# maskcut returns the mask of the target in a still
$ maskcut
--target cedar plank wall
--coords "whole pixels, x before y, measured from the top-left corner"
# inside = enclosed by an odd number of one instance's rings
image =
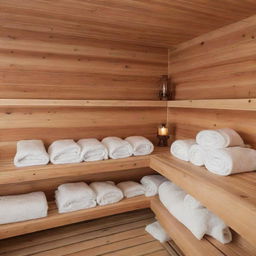
[[[255,98],[256,96],[256,29],[256,15],[247,19],[201,36],[185,43],[178,45],[175,51],[169,51],[169,73],[176,88],[176,100],[193,99],[248,98]],[[198,109],[188,109],[168,108],[168,116],[169,124],[176,124],[176,138],[193,138],[200,129],[213,129],[227,127],[231,127],[235,129],[242,135],[246,142],[256,146],[256,112],[249,111],[216,110]]]
[[[0,98],[66,99],[79,99],[158,100],[158,81],[161,75],[167,74],[167,48],[163,48],[116,42],[112,41],[84,38],[77,36],[69,36],[52,32],[41,32],[23,29],[20,23],[18,29],[15,24],[6,24],[0,27]],[[41,108],[37,107],[0,107],[0,162],[14,156],[16,140],[25,139],[43,139],[47,145],[57,139],[71,138],[75,139],[95,137],[101,139],[106,136],[116,136],[125,137],[131,135],[143,135],[154,141],[156,136],[156,130],[158,125],[166,120],[166,108],[113,108],[109,107],[105,108],[70,108],[66,107],[62,108],[50,107]],[[131,179],[138,179],[147,173],[153,173],[149,168],[124,172],[93,175],[81,177],[74,177],[54,179],[42,181],[0,186],[0,195],[42,190],[52,196],[52,191],[60,184],[64,182],[84,180],[88,181],[95,180],[106,180],[111,179],[117,181]]]

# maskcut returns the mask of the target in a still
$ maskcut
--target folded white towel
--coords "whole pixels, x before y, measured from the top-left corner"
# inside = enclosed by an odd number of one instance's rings
[[[100,205],[105,205],[115,203],[123,199],[123,194],[121,190],[117,187],[115,186],[113,182],[94,182],[90,184],[90,186],[94,191],[96,193],[97,203]]]
[[[126,141],[121,139],[122,138],[114,137],[107,137],[102,140],[102,142],[106,147],[108,150],[109,157],[113,159],[116,159],[129,157],[133,154],[133,150],[131,145]]]
[[[145,190],[145,194],[147,197],[154,196],[158,194],[158,189],[161,184],[167,180],[166,178],[160,175],[147,175],[149,176],[144,176],[140,181],[143,186]]]
[[[17,142],[17,152],[15,156],[14,161],[15,166],[20,167],[30,166],[39,165],[46,165],[49,161],[49,157],[45,149],[43,142],[40,140],[22,140]]]
[[[81,157],[83,161],[96,161],[108,159],[108,153],[107,149],[101,142],[96,139],[92,138],[93,139],[81,139],[77,142],[78,144],[81,148]]]
[[[203,209],[203,211],[200,209],[195,209],[191,211],[185,209],[184,201],[185,195],[186,197],[186,192],[174,184],[166,180],[159,188],[159,196],[160,200],[163,204],[174,217],[189,229],[196,238],[200,240],[203,237],[207,230],[207,210]]]
[[[195,144],[191,146],[189,150],[189,161],[193,164],[199,166],[203,166],[204,164],[204,155],[205,151],[200,145],[196,144]]]
[[[169,241],[170,239],[169,235],[168,235],[164,229],[160,224],[158,221],[155,222],[151,224],[148,224],[145,229],[150,235],[162,243]]]
[[[224,129],[212,130],[204,130],[199,132],[196,137],[196,140],[198,144],[207,149],[215,149],[228,147],[239,146],[244,146],[244,144],[243,140],[239,134],[234,130],[229,128],[222,128]]]
[[[4,224],[23,221],[40,218],[47,216],[48,206],[46,198],[44,192],[32,192],[32,193],[17,195],[4,196],[0,196],[0,224]]]
[[[171,154],[177,158],[181,160],[188,161],[189,161],[189,151],[192,145],[196,144],[196,141],[193,139],[190,139],[186,140],[177,140],[172,143],[170,150]]]
[[[236,147],[231,147],[229,148],[219,149],[207,151],[205,155],[205,165],[208,170],[213,173],[224,176],[237,173],[253,171],[256,170],[256,150],[248,148]]]
[[[129,198],[137,196],[142,195],[146,192],[145,191],[144,187],[140,184],[136,182],[132,181],[124,181],[126,182],[121,182],[117,184],[117,187],[121,189],[123,193],[126,198]]]
[[[133,149],[133,154],[136,156],[143,155],[147,155],[152,153],[154,149],[154,146],[151,141],[150,142],[147,138],[140,136],[131,136],[124,139],[129,143],[130,143]]]
[[[58,140],[52,143],[48,149],[48,152],[50,156],[50,161],[54,164],[61,164],[74,163],[78,163],[82,161],[80,153],[81,153],[81,149],[79,145],[73,140],[69,139],[64,139],[66,140]]]
[[[190,195],[186,195],[184,200],[185,208],[190,213],[202,211],[203,213],[207,214],[207,229],[206,234],[210,236],[211,236],[220,242],[224,244],[228,243],[232,241],[232,236],[231,232],[229,228],[221,219],[211,212],[200,203],[200,202]]]
[[[69,183],[60,185],[56,191],[55,192],[56,203],[59,211],[59,213],[63,213],[68,212],[84,209],[91,208],[96,206],[96,195],[95,193],[86,183],[82,182],[78,182],[76,183]]]

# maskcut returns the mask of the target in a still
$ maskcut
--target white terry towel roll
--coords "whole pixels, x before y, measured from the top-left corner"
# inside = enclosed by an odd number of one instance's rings
[[[205,165],[208,170],[213,173],[224,176],[237,173],[253,171],[256,170],[256,150],[248,148],[236,147],[232,147],[228,148],[212,150],[207,151],[205,157]]]
[[[207,149],[215,149],[228,147],[239,146],[244,146],[244,144],[243,140],[239,134],[234,130],[229,128],[222,128],[224,129],[212,130],[204,130],[199,132],[196,137],[196,142],[203,147]]]
[[[17,142],[17,152],[15,156],[14,161],[15,166],[20,167],[30,166],[39,165],[46,165],[49,161],[49,156],[46,151],[43,142],[40,140],[22,140]]]
[[[165,181],[159,188],[159,196],[160,200],[163,204],[174,217],[189,229],[196,238],[200,240],[204,235],[207,231],[207,210],[204,208],[202,212],[201,209],[196,209],[192,211],[185,210],[184,199],[187,193],[171,182]]]
[[[103,139],[102,142],[106,147],[108,150],[109,157],[113,159],[116,159],[129,157],[133,154],[133,150],[131,145],[126,141],[121,139],[122,138],[114,137],[107,137]]]
[[[95,193],[86,183],[82,182],[78,182],[76,183],[69,183],[60,185],[56,191],[55,192],[55,198],[59,213],[63,213],[68,212],[75,211],[83,209],[91,208],[96,206],[96,195]]]
[[[77,142],[80,146],[82,150],[81,151],[81,157],[83,161],[96,161],[108,159],[108,153],[107,149],[101,142],[96,139],[92,138],[93,139],[81,139]]]
[[[105,205],[114,203],[118,202],[123,199],[123,194],[121,190],[117,187],[115,186],[113,182],[94,182],[90,184],[90,186],[94,191],[96,194],[96,199],[98,204],[101,205]]]
[[[218,217],[204,207],[200,202],[190,195],[186,195],[184,199],[185,209],[192,213],[198,211],[202,210],[203,212],[207,212],[207,227],[206,234],[213,237],[214,238],[220,242],[224,244],[228,243],[232,241],[232,235],[230,230],[228,226]]]
[[[64,139],[66,140],[58,140],[54,142],[49,146],[48,151],[48,152],[50,156],[50,161],[54,164],[61,164],[74,163],[78,163],[82,161],[81,156],[81,149],[79,145],[73,140],[69,139]]]
[[[189,161],[189,151],[192,145],[196,144],[196,141],[193,139],[189,139],[187,140],[177,140],[172,143],[170,150],[171,154],[177,158],[184,161]]]
[[[158,194],[158,189],[161,184],[167,180],[166,178],[160,175],[147,175],[149,176],[144,176],[140,181],[143,186],[145,190],[145,194],[147,197],[154,196]]]
[[[160,224],[158,221],[155,222],[151,224],[148,224],[145,229],[150,235],[162,243],[169,241],[170,239],[169,235],[168,235],[164,229]]]
[[[17,195],[4,196],[0,196],[0,224],[4,224],[18,222],[45,217],[47,216],[48,206],[46,198],[44,192],[32,192],[32,193]]]
[[[143,155],[147,155],[152,153],[154,149],[154,146],[151,141],[150,141],[146,138],[142,136],[131,136],[124,139],[131,145],[133,149],[133,154],[136,156]]]
[[[191,146],[189,150],[189,161],[193,164],[199,166],[203,166],[204,164],[204,157],[205,151],[200,145],[196,144],[195,144]]]
[[[129,198],[137,196],[142,195],[146,192],[145,191],[144,187],[140,184],[136,182],[132,181],[125,181],[117,184],[117,187],[122,190],[123,193],[126,198]]]

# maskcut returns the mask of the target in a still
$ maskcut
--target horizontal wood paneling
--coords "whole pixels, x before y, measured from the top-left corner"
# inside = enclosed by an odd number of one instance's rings
[[[207,32],[250,16],[254,14],[256,10],[256,5],[255,1],[242,0],[236,1],[224,0],[220,1],[190,0],[178,0],[174,1],[164,0],[142,0],[138,1],[130,0],[69,0],[55,1],[23,0],[21,4],[19,0],[2,0],[0,4],[1,11],[0,24],[5,28],[15,28],[41,32],[52,32],[70,36],[78,36],[86,38],[97,38],[103,40],[110,40],[135,43],[139,44],[169,47],[188,40]]]
[[[24,139],[43,139],[48,144],[57,139],[71,138],[75,139],[96,137],[100,139],[106,136],[116,136],[125,137],[131,135],[143,135],[155,141],[157,126],[166,121],[166,110],[163,108],[154,108],[150,109],[144,108],[87,108],[52,108],[48,109],[42,108],[0,108],[0,142],[13,141]]]
[[[148,47],[110,41],[68,36],[51,33],[31,31],[27,31],[22,29],[8,29],[0,26],[0,98],[14,98],[77,99],[135,99],[139,100],[146,99],[158,99],[158,85],[160,76],[167,73],[167,49],[152,47]]]
[[[169,108],[169,112],[168,117],[170,123],[175,125],[175,132],[176,138],[194,138],[197,132],[203,129],[216,129],[228,127],[235,129],[238,133],[242,136],[246,143],[250,144],[254,147],[256,147],[256,132],[255,128],[256,124],[256,113],[251,111],[240,111],[224,110],[190,109],[179,109]]]
[[[256,96],[256,87],[255,82],[256,76],[255,53],[256,47],[255,43],[256,19],[256,15],[247,19],[212,32],[201,36],[185,43],[178,45],[176,51],[169,51],[169,73],[175,86],[176,96],[176,100],[185,99],[196,99],[255,98]]]

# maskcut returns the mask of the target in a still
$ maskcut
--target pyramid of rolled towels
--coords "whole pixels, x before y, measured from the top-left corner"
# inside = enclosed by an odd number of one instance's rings
[[[160,185],[159,190],[159,197],[161,202],[174,217],[189,229],[196,238],[200,240],[205,235],[211,236],[220,242],[224,244],[231,242],[232,238],[232,235],[227,225],[219,218],[202,205],[202,204],[183,190],[170,181],[166,181]]]
[[[228,128],[222,128],[224,129],[212,130],[204,130],[199,132],[196,136],[196,140],[191,139],[187,140],[176,140],[171,146],[170,153],[180,159],[185,161],[189,161],[195,165],[200,166],[206,165],[205,166],[207,170],[215,174],[225,176],[232,174],[252,171],[256,170],[256,150],[247,147],[239,134],[235,130]]]
[[[83,161],[89,162],[94,161],[105,160],[109,158],[116,159],[124,158],[132,156],[147,155],[152,153],[154,149],[153,145],[147,138],[140,136],[130,136],[124,140],[117,137],[108,137],[103,139],[102,142],[94,138],[88,139],[80,139],[77,143],[71,139],[58,140],[53,142],[49,147],[47,153],[43,143],[41,140],[22,140],[17,143],[17,151],[14,160],[15,166],[20,167],[39,165],[46,165],[49,161],[54,164],[58,164],[79,163]]]

